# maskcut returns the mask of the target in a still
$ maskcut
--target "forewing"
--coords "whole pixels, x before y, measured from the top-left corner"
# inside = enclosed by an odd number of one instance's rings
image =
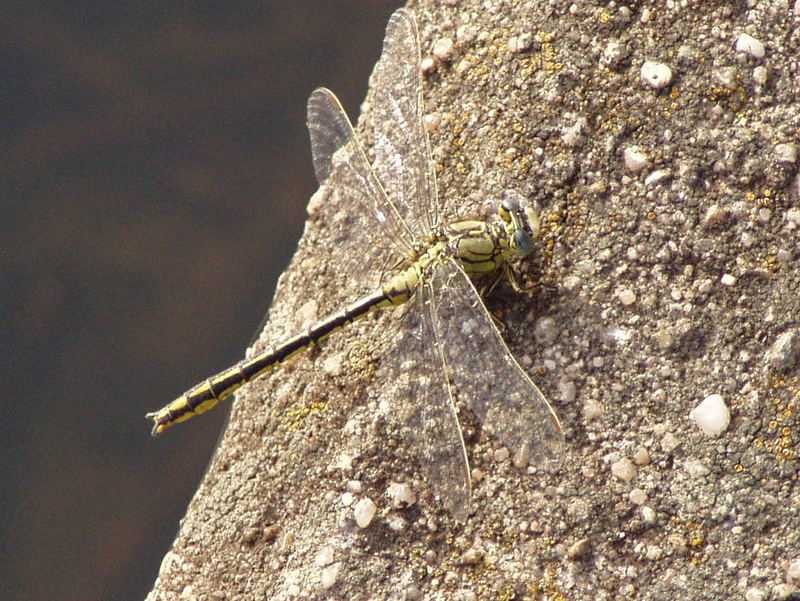
[[[465,519],[469,510],[470,484],[468,461],[448,382],[442,370],[442,356],[433,329],[430,288],[423,285],[412,302],[416,303],[403,317],[402,326],[382,359],[381,380],[385,382],[393,403],[393,413],[404,440],[413,446],[428,477],[429,485],[440,495],[446,508],[458,519]]]
[[[321,212],[321,221],[336,245],[338,255],[329,276],[349,289],[365,292],[377,282],[375,275],[386,272],[414,254],[418,244],[428,236],[432,225],[438,223],[436,189],[427,135],[422,123],[422,106],[420,86],[420,54],[415,22],[409,13],[401,9],[390,18],[381,57],[373,73],[370,96],[374,165],[370,164],[348,118],[333,93],[326,89],[317,89],[308,101],[308,121],[315,171],[321,186],[310,206],[311,210]]]
[[[441,343],[443,354],[458,395],[480,419],[484,428],[508,446],[519,460],[552,469],[560,464],[564,450],[564,435],[556,415],[546,398],[509,351],[470,279],[453,260],[446,260],[438,266],[432,278],[435,305],[433,326]]]
[[[421,86],[421,59],[416,22],[407,11],[400,9],[392,15],[387,26],[382,55],[373,72],[371,82],[372,93],[370,105],[371,120],[374,126],[373,166],[379,175],[388,197],[417,238],[426,235],[438,221],[437,213],[438,205],[435,179],[428,136],[422,120],[424,110]]]
[[[390,203],[382,186],[365,155],[350,121],[336,96],[328,89],[318,88],[310,96],[307,107],[307,116],[314,167],[318,182],[332,193],[342,196],[345,200],[344,208],[348,211],[359,212],[371,226],[364,232],[353,232],[354,237],[376,231],[390,243],[394,244],[401,255],[407,253],[413,240],[408,229],[397,211]]]

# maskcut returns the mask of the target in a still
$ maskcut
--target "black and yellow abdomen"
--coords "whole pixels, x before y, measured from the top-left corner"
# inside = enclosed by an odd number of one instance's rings
[[[486,222],[476,221],[460,221],[441,229],[432,238],[433,242],[407,267],[386,282],[375,292],[351,304],[341,311],[324,319],[275,347],[258,353],[199,383],[156,412],[145,415],[155,423],[151,433],[156,436],[173,425],[210,410],[245,384],[267,373],[285,361],[308,348],[320,343],[333,333],[367,314],[385,307],[401,305],[409,300],[436,262],[452,256],[470,277],[481,276],[496,270],[508,259],[509,251],[500,229]]]

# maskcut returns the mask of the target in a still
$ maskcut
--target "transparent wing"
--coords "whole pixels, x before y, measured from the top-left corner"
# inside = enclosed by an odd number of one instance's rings
[[[372,97],[370,108],[375,138],[372,150],[374,154],[373,166],[380,176],[386,193],[416,236],[421,237],[439,222],[436,183],[427,132],[422,122],[423,110],[419,41],[416,22],[408,12],[401,9],[392,15],[387,26],[381,57],[372,74]]]
[[[358,209],[368,220],[372,219],[373,227],[367,231],[378,230],[383,238],[395,246],[400,254],[406,255],[413,242],[412,235],[398,211],[388,199],[381,184],[366,157],[347,116],[336,96],[329,89],[319,88],[311,94],[307,107],[307,114],[314,168],[319,183],[352,202],[352,210]],[[365,232],[352,232],[357,237]]]
[[[372,169],[349,120],[333,93],[325,89],[317,89],[308,101],[308,120],[315,172],[322,186],[310,206],[322,213],[321,221],[338,249],[337,260],[327,268],[326,278],[334,284],[334,290],[348,291],[338,301],[354,298],[372,289],[376,281],[375,275],[396,265],[401,258],[413,256],[415,245],[426,238],[433,224],[438,223],[436,189],[427,134],[421,122],[420,55],[415,22],[408,12],[399,9],[389,20],[382,55],[373,73],[370,96],[375,162]]]
[[[441,497],[444,505],[456,519],[465,519],[468,513],[470,496],[470,480],[467,456],[449,387],[442,370],[443,358],[433,330],[431,289],[427,286],[420,287],[413,301],[416,305],[404,315],[402,325],[384,356],[381,367],[381,379],[386,382],[393,402],[393,411],[405,441],[412,446],[419,457],[422,468],[426,471],[430,485]]]
[[[560,464],[564,450],[564,435],[555,412],[539,389],[521,367],[508,349],[470,279],[454,261],[448,259],[437,266],[432,278],[434,318],[433,327],[441,344],[442,352],[457,393],[478,417],[486,429],[505,444],[514,453],[517,460],[552,469]]]
[[[421,86],[421,58],[416,22],[407,11],[400,9],[392,15],[387,26],[381,57],[372,74],[371,85],[373,92],[370,104],[371,120],[374,125],[373,167],[379,175],[387,196],[419,240],[438,223],[438,206],[436,184],[428,136],[422,121],[424,107]]]

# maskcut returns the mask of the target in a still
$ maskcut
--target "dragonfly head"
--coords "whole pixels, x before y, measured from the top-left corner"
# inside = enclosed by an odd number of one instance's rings
[[[510,190],[503,193],[498,209],[498,213],[504,224],[512,249],[516,257],[526,257],[532,250],[532,240],[539,236],[540,223],[538,214],[522,195]]]

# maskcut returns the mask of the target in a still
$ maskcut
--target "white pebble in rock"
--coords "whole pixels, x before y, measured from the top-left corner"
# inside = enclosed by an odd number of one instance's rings
[[[342,354],[336,354],[327,358],[323,362],[323,371],[329,375],[333,376],[337,376],[341,374],[342,370],[343,357]]]
[[[793,580],[800,580],[800,557],[797,557],[790,562],[786,572],[788,579]]]
[[[712,204],[707,210],[702,222],[703,226],[709,228],[721,225],[727,217],[726,211],[717,204]]]
[[[611,471],[614,476],[627,483],[637,476],[637,467],[628,459],[620,459],[611,465]]]
[[[642,65],[640,71],[640,76],[643,81],[655,89],[660,89],[669,85],[672,80],[672,70],[665,64],[652,61],[645,61]]]
[[[720,67],[713,70],[711,74],[712,81],[725,88],[732,89],[737,80],[738,70],[733,66],[728,67]]]
[[[640,171],[647,165],[648,159],[646,154],[637,147],[633,146],[634,147],[627,147],[623,152],[623,158],[626,168],[630,171],[635,173]]]
[[[643,505],[647,500],[647,495],[645,491],[639,488],[635,488],[630,491],[628,496],[629,500],[633,503],[637,505]]]
[[[555,320],[551,317],[541,317],[535,323],[533,332],[536,342],[542,345],[551,345],[557,338],[559,332]]]
[[[744,597],[746,601],[765,601],[766,597],[766,592],[758,588],[752,587],[746,591]]]
[[[669,453],[676,448],[680,444],[680,440],[671,432],[666,432],[660,441],[661,447],[663,451]]]
[[[727,429],[730,423],[730,412],[724,401],[723,397],[718,394],[712,394],[707,397],[696,407],[689,413],[689,417],[708,435],[713,436],[717,436]]]
[[[710,470],[702,461],[698,460],[691,460],[691,459],[684,462],[684,469],[688,475],[692,478],[700,478],[705,476],[709,474]]]
[[[329,565],[333,563],[334,558],[333,553],[333,549],[330,547],[324,547],[318,551],[315,557],[315,563],[320,567],[324,567]]]
[[[657,184],[671,177],[671,171],[668,169],[657,169],[648,174],[645,180],[645,186],[652,186]]]
[[[454,49],[454,44],[451,38],[441,38],[435,42],[432,51],[434,56],[442,62],[449,62],[453,59]]]
[[[611,40],[606,46],[600,61],[607,67],[612,68],[618,66],[628,53],[627,48],[622,44],[615,40]]]
[[[644,448],[640,448],[634,453],[633,458],[634,463],[638,466],[642,466],[649,465],[651,461],[648,451]]]
[[[790,143],[782,143],[776,145],[774,149],[776,158],[778,162],[786,164],[793,164],[797,161],[798,151],[797,145]]]
[[[577,391],[574,381],[562,379],[558,385],[558,390],[561,401],[567,404],[571,403],[576,399]]]
[[[365,528],[370,525],[377,511],[377,507],[371,499],[365,497],[357,502],[354,508],[354,518],[359,528]]]
[[[511,36],[507,42],[507,47],[510,53],[521,53],[527,51],[532,46],[533,40],[533,36],[529,31],[516,36]]]
[[[438,63],[434,58],[430,57],[425,57],[421,60],[420,67],[421,70],[424,75],[429,75],[435,72]]]
[[[336,583],[339,570],[341,567],[341,561],[327,566],[321,570],[320,581],[321,587],[326,590],[331,589]]]
[[[792,584],[786,583],[780,583],[772,587],[769,598],[778,601],[792,601],[797,598],[798,588]]]
[[[628,306],[632,304],[636,301],[636,296],[633,290],[626,288],[622,289],[617,289],[617,296],[619,300],[624,306]]]
[[[605,412],[604,405],[599,401],[595,399],[588,399],[583,403],[582,414],[584,421],[590,421],[602,416]]]
[[[412,505],[415,503],[416,499],[415,493],[410,485],[404,483],[390,482],[387,488],[387,494],[392,502],[392,506],[396,508],[404,508]]]
[[[437,131],[442,122],[442,116],[438,113],[429,113],[423,116],[423,123],[428,133],[432,133]]]
[[[405,530],[408,526],[408,522],[400,514],[392,513],[387,516],[386,521],[387,524],[390,529],[395,532],[401,532]]]
[[[757,39],[743,32],[738,38],[735,47],[737,52],[745,53],[754,58],[759,59],[763,58],[765,54],[764,44]]]
[[[794,328],[780,334],[766,354],[766,360],[769,365],[778,370],[786,370],[796,365],[800,360],[800,329]]]
[[[494,451],[493,455],[495,462],[502,463],[508,460],[510,453],[506,447],[502,447]]]

